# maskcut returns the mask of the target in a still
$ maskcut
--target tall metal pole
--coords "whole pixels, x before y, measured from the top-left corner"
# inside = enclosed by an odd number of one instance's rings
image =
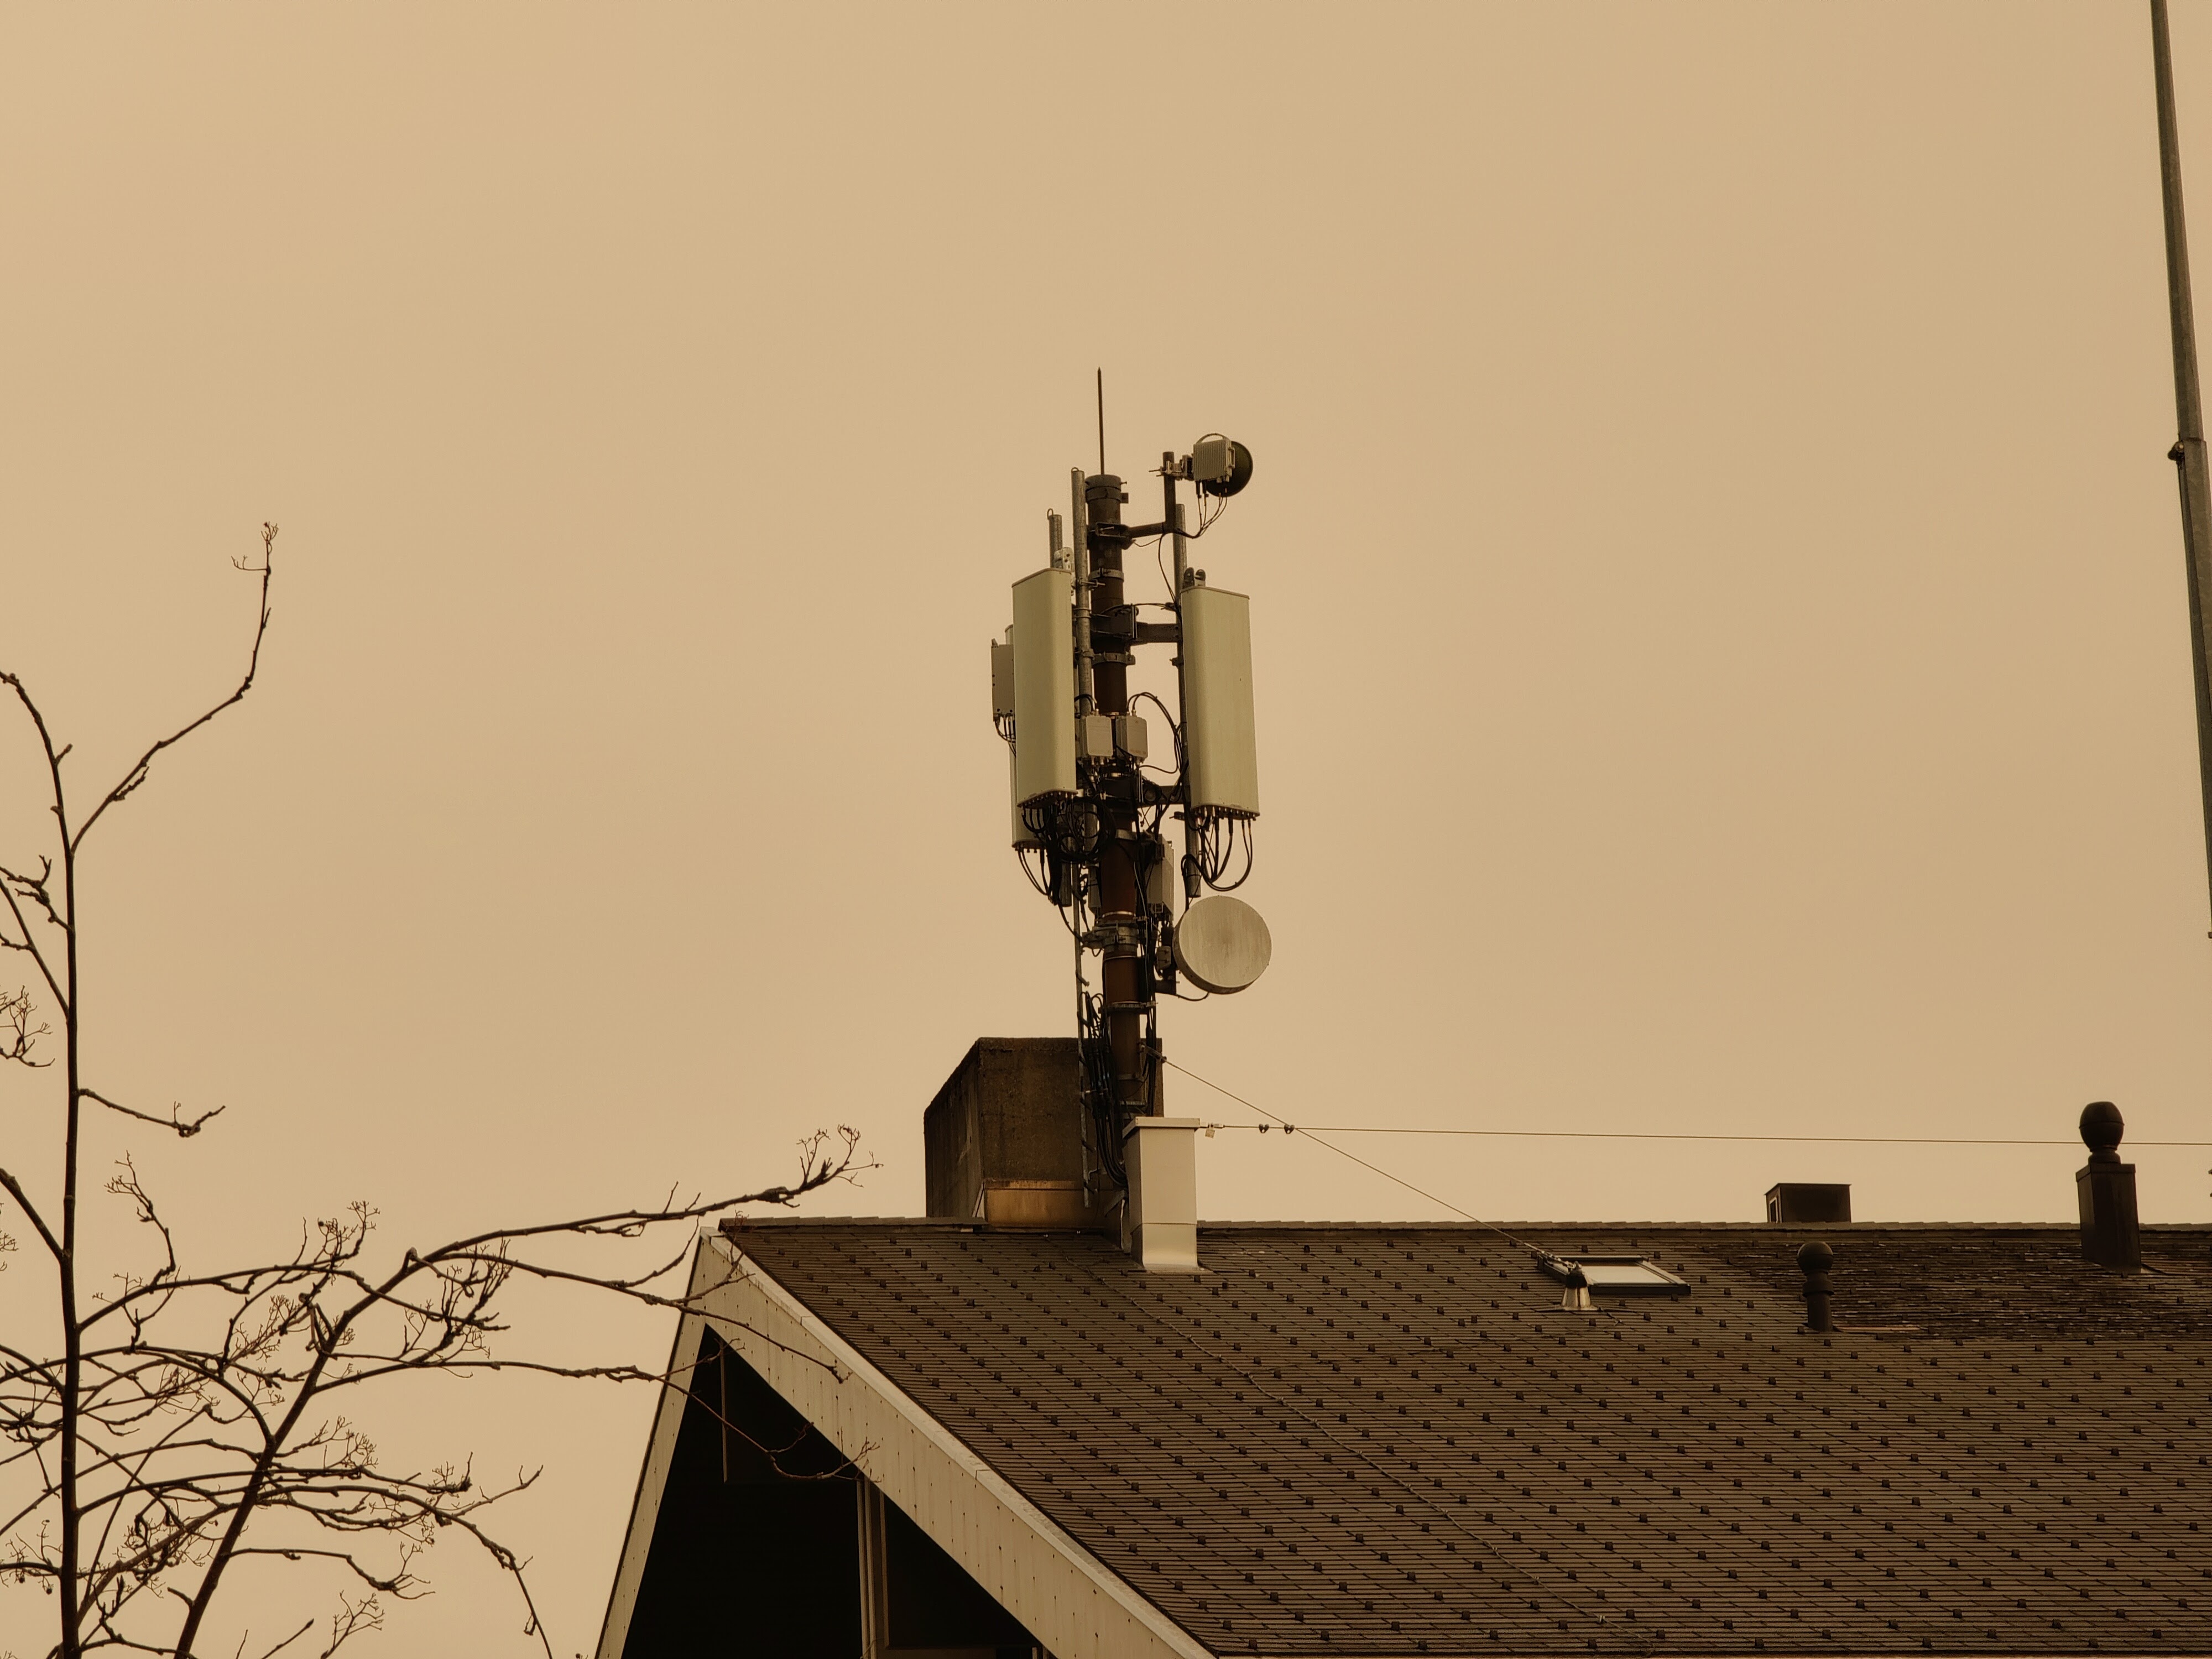
[[[2177,464],[2188,581],[2208,869],[2208,895],[2212,895],[2212,661],[2207,655],[2212,625],[2206,605],[2212,600],[2212,489],[2209,486],[2179,158],[2166,0],[2151,0],[2151,10],[2178,429],[2178,438],[2168,456]]]

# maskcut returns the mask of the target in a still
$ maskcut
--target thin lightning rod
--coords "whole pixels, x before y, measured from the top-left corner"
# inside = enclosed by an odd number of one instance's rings
[[[1106,472],[1105,453],[1105,433],[1103,414],[1103,368],[1097,369],[1097,395],[1099,447],[1099,473],[1103,476]]]

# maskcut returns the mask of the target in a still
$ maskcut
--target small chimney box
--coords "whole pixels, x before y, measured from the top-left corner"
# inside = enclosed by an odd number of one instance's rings
[[[1766,1219],[1772,1224],[1848,1223],[1851,1220],[1850,1188],[1848,1183],[1778,1183],[1766,1192]]]
[[[1202,1272],[1197,1252],[1197,1209],[1195,1190],[1195,1141],[1200,1119],[1139,1115],[1129,1121],[1123,1136],[1123,1156],[1129,1182],[1124,1220],[1126,1246],[1147,1272]]]

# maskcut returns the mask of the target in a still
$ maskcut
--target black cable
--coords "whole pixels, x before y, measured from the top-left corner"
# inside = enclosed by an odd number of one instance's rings
[[[1105,1021],[1097,999],[1086,992],[1081,997],[1081,1048],[1102,1167],[1116,1185],[1127,1191],[1127,1173],[1119,1149],[1119,1121],[1110,1047],[1105,1033]]]
[[[1210,886],[1221,870],[1221,859],[1217,848],[1218,820],[1209,815],[1200,818],[1197,823],[1196,856],[1201,881]]]
[[[1210,813],[1202,822],[1200,862],[1201,877],[1206,885],[1220,892],[1233,891],[1249,879],[1253,866],[1254,849],[1251,820]],[[1244,868],[1234,882],[1224,881],[1241,835],[1245,848]]]
[[[1014,848],[1024,874],[1034,889],[1048,899],[1053,896],[1049,882],[1049,868],[1048,855],[1042,848],[1018,846]],[[1030,855],[1034,851],[1043,871],[1042,879],[1038,871],[1032,868]]]
[[[1180,724],[1159,696],[1150,690],[1139,690],[1128,699],[1133,709],[1136,702],[1148,700],[1159,708],[1163,719],[1167,722],[1171,734],[1175,738],[1178,754],[1181,747],[1181,730]]]
[[[1161,698],[1148,690],[1133,694],[1128,701],[1132,713],[1139,702],[1149,700],[1158,708],[1169,729],[1176,763],[1172,771],[1140,762],[1139,769],[1163,777],[1173,776],[1180,780],[1183,769],[1183,752],[1181,726]]]
[[[1098,849],[1100,825],[1094,810],[1091,813],[1087,836],[1079,840],[1073,831],[1083,823],[1085,812],[1091,804],[1083,797],[1055,796],[1027,802],[1022,808],[1024,827],[1066,863],[1086,863],[1095,857]]]
[[[1231,853],[1238,836],[1237,826],[1241,824],[1245,853],[1243,869],[1235,881],[1224,883],[1217,879],[1212,884],[1218,892],[1232,892],[1243,884],[1252,872],[1255,853],[1253,831],[1251,819],[1227,819],[1229,848],[1224,853],[1223,862],[1224,871]]]

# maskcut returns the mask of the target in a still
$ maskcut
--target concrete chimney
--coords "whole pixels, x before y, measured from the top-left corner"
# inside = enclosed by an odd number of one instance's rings
[[[1001,1228],[1099,1230],[1106,1221],[1085,1181],[1080,1052],[1074,1038],[979,1038],[924,1113],[927,1214]]]
[[[1128,1180],[1124,1227],[1126,1245],[1147,1272],[1201,1272],[1196,1249],[1195,1142],[1200,1119],[1139,1115],[1127,1123],[1121,1147]]]
[[[2142,1267],[2134,1164],[2121,1163],[2116,1152],[2125,1129],[2121,1113],[2112,1102],[2094,1102],[2083,1109],[2079,1132],[2091,1152],[2087,1164],[2076,1173],[2076,1184],[2084,1258],[2111,1267],[2133,1271]]]

